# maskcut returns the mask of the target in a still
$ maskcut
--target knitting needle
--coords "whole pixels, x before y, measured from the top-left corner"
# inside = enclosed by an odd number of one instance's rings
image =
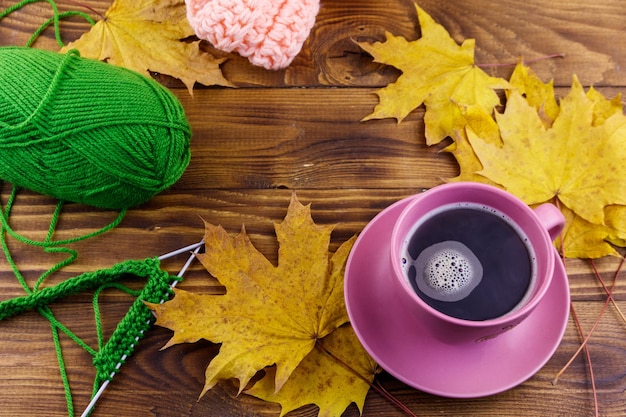
[[[166,259],[191,250],[193,251],[179,272],[176,276],[179,278],[183,276],[191,264],[196,255],[200,250],[205,241],[202,240],[196,243],[179,249],[160,256],[157,258],[160,260]],[[109,379],[103,382],[99,389],[93,397],[83,413],[82,413],[81,417],[87,417],[90,413],[108,386],[110,382],[123,363],[128,358],[125,353],[117,364],[114,372],[112,372]],[[170,285],[172,289],[177,285],[180,280],[176,280]],[[166,300],[160,300],[161,305]],[[136,342],[139,342],[139,337],[136,337]],[[143,333],[142,329],[141,333]]]
[[[167,259],[172,257],[189,251],[198,249],[200,247],[204,244],[204,239],[202,239],[202,240],[198,242],[184,247],[171,252],[165,254],[158,257],[159,260],[162,260]],[[176,276],[180,276],[182,275],[178,275]]]

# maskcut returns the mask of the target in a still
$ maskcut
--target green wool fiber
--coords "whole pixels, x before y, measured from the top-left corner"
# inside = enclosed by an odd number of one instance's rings
[[[76,50],[64,54],[22,47],[1,47],[0,52],[0,178],[17,186],[66,201],[86,204],[101,208],[117,210],[139,205],[170,186],[180,178],[189,163],[191,130],[181,104],[171,92],[153,80],[135,72],[98,61],[80,57]]]

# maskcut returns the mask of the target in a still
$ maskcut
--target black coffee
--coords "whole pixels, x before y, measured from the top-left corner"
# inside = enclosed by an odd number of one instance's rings
[[[428,304],[446,315],[467,320],[486,320],[501,316],[515,309],[525,297],[533,279],[535,259],[526,237],[516,224],[496,210],[479,205],[465,203],[444,207],[414,227],[407,240],[402,261],[405,273],[415,292]]]

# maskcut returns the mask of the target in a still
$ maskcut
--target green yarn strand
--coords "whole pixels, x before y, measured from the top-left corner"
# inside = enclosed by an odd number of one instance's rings
[[[60,20],[73,16],[79,16],[83,18],[93,26],[97,22],[86,13],[78,11],[69,11],[60,13],[56,4],[53,0],[24,0],[11,6],[0,12],[0,20],[5,17],[14,12],[29,4],[41,2],[46,2],[50,4],[53,12],[53,16],[45,22],[35,31],[26,44],[27,48],[31,46],[46,28],[53,24],[54,28],[56,42],[60,48],[65,46],[62,40],[60,30]]]
[[[28,47],[32,47],[36,40],[51,24],[55,24],[55,35],[57,43],[60,48],[65,46],[60,36],[60,32],[57,30],[58,26],[58,21],[65,18],[74,16],[78,16],[83,18],[89,22],[93,26],[96,22],[88,14],[78,11],[66,11],[68,12],[59,13],[57,17],[56,15],[40,25],[40,26],[33,34],[27,42],[25,46]]]
[[[68,414],[69,417],[74,417],[74,411],[73,400],[66,368],[64,359],[61,347],[61,342],[59,336],[58,329],[53,322],[50,322],[54,345],[62,381],[63,382],[64,392]]]
[[[109,224],[95,231],[73,238],[53,241],[52,236],[56,228],[61,209],[65,203],[60,201],[57,205],[53,214],[47,237],[44,241],[39,241],[28,238],[14,231],[10,225],[8,218],[17,193],[17,189],[14,185],[6,206],[6,211],[0,208],[0,222],[2,226],[2,231],[7,233],[12,237],[22,243],[37,247],[43,247],[46,252],[65,252],[71,254],[71,260],[67,261],[62,261],[63,265],[56,266],[46,275],[49,275],[70,263],[77,257],[75,251],[65,248],[53,250],[52,248],[59,246],[71,244],[94,237],[107,232],[113,229],[119,225],[125,216],[127,209],[121,210],[116,218]],[[8,248],[5,252],[7,254]]]
[[[49,3],[53,11],[53,18],[50,19],[54,26],[55,36],[57,43],[62,48],[64,45],[61,38],[60,32],[60,28],[59,24],[60,14],[58,8],[56,4],[53,0],[24,0],[14,5],[9,7],[0,13],[0,20],[5,17],[14,12],[29,4],[45,1]],[[33,43],[36,38],[50,23],[47,23],[43,29],[40,27],[36,33],[36,34],[31,37],[27,43],[29,46]]]
[[[102,349],[105,343],[102,327],[100,310],[99,303],[99,297],[102,291],[112,288],[120,290],[126,293],[135,297],[140,297],[141,291],[131,289],[121,284],[114,282],[111,283],[107,283],[102,285],[96,290],[94,294],[92,303],[94,312],[94,316],[96,324],[96,330],[98,342],[98,349]]]
[[[0,302],[0,320],[12,317],[21,314],[30,309],[37,309],[41,307],[46,306],[65,297],[107,285],[129,276],[149,277],[156,274],[162,274],[158,266],[158,261],[150,260],[139,261],[131,260],[120,263],[109,269],[85,273],[73,278],[64,281],[51,287],[42,288],[25,296],[13,298]]]
[[[8,208],[6,214],[0,207],[0,221],[2,224],[3,231],[7,233],[15,239],[25,244],[37,247],[43,247],[48,252],[66,252],[72,254],[72,260],[76,259],[76,253],[73,251],[66,248],[54,250],[53,248],[58,246],[71,244],[97,236],[113,229],[119,225],[125,216],[127,209],[122,210],[112,222],[98,230],[73,238],[58,240],[55,241],[47,239],[43,241],[39,241],[27,238],[13,230],[8,221]],[[49,274],[58,270],[63,266],[68,265],[66,264],[54,268]]]

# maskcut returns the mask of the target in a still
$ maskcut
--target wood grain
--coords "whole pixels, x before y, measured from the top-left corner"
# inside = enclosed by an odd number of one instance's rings
[[[316,24],[300,55],[288,69],[270,72],[250,65],[245,58],[220,52],[203,42],[202,49],[229,59],[222,66],[224,73],[238,88],[197,87],[192,98],[177,80],[154,73],[155,78],[172,89],[183,104],[193,129],[191,164],[178,184],[143,205],[130,210],[119,227],[98,237],[69,245],[80,253],[77,261],[46,281],[48,286],[88,271],[107,268],[126,259],[153,257],[198,241],[202,236],[202,218],[236,234],[244,224],[253,242],[274,264],[278,259],[273,224],[282,220],[293,191],[303,203],[310,203],[316,223],[337,225],[332,237],[332,249],[361,230],[381,210],[400,199],[436,185],[458,173],[456,162],[441,146],[427,147],[424,140],[423,108],[418,109],[399,125],[393,120],[359,121],[372,111],[377,101],[376,89],[396,80],[400,71],[376,62],[354,42],[384,41],[386,31],[413,40],[421,36],[414,4],[411,0],[323,0]],[[621,1],[470,0],[459,2],[423,0],[418,3],[459,41],[476,38],[476,62],[494,75],[508,77],[519,57],[523,56],[544,80],[554,79],[558,97],[566,94],[575,73],[585,86],[594,85],[610,98],[621,93],[626,85],[626,60],[621,47],[626,37],[626,12]],[[149,332],[110,385],[93,416],[212,416],[227,417],[278,416],[280,407],[243,395],[237,396],[235,383],[225,381],[198,400],[204,382],[204,369],[220,347],[204,341],[160,350],[172,333],[157,326]],[[419,416],[591,416],[594,412],[590,373],[583,356],[577,357],[555,386],[551,382],[582,342],[571,318],[565,337],[553,358],[535,375],[516,388],[491,397],[462,400],[440,398],[414,390],[383,372],[379,382]],[[34,311],[0,321],[0,416],[68,415],[48,323]],[[613,305],[608,307],[589,343],[601,416],[626,416],[626,330]],[[587,260],[566,261],[574,309],[585,333],[591,329],[607,299]],[[56,200],[21,189],[10,217],[11,228],[33,239],[44,239]],[[52,15],[48,2],[31,3],[0,21],[0,45],[24,45],[38,26]],[[63,336],[62,342],[78,416],[89,402],[94,374],[90,356]],[[97,345],[93,319],[92,294],[85,292],[52,304],[56,316],[93,346]],[[65,205],[55,238],[61,239],[84,235],[109,223],[118,214],[76,204]],[[8,239],[15,261],[31,285],[61,257]],[[106,334],[111,334],[132,300],[117,291],[106,291],[100,298]],[[195,263],[180,287],[202,293],[221,293],[223,287]],[[363,416],[403,416],[400,410],[372,390],[365,404]],[[0,261],[0,301],[24,294],[5,260]],[[89,26],[75,16],[61,23],[65,43],[77,39]],[[610,284],[620,259],[608,258],[595,262],[604,280]],[[39,48],[58,50],[50,27],[34,44]],[[80,3],[103,15],[112,1],[84,0]],[[617,281],[614,299],[626,311],[626,286]],[[162,262],[164,268],[175,274],[185,261],[184,256]],[[69,0],[57,1],[61,11],[81,9],[97,15]],[[316,407],[308,406],[288,414],[301,417],[318,415]],[[5,204],[11,184],[3,184],[0,195]],[[343,415],[350,417],[360,415],[353,405]],[[0,0],[0,11],[16,2]],[[562,58],[543,59],[554,53],[565,54]],[[137,279],[128,285],[139,287],[142,283]]]

